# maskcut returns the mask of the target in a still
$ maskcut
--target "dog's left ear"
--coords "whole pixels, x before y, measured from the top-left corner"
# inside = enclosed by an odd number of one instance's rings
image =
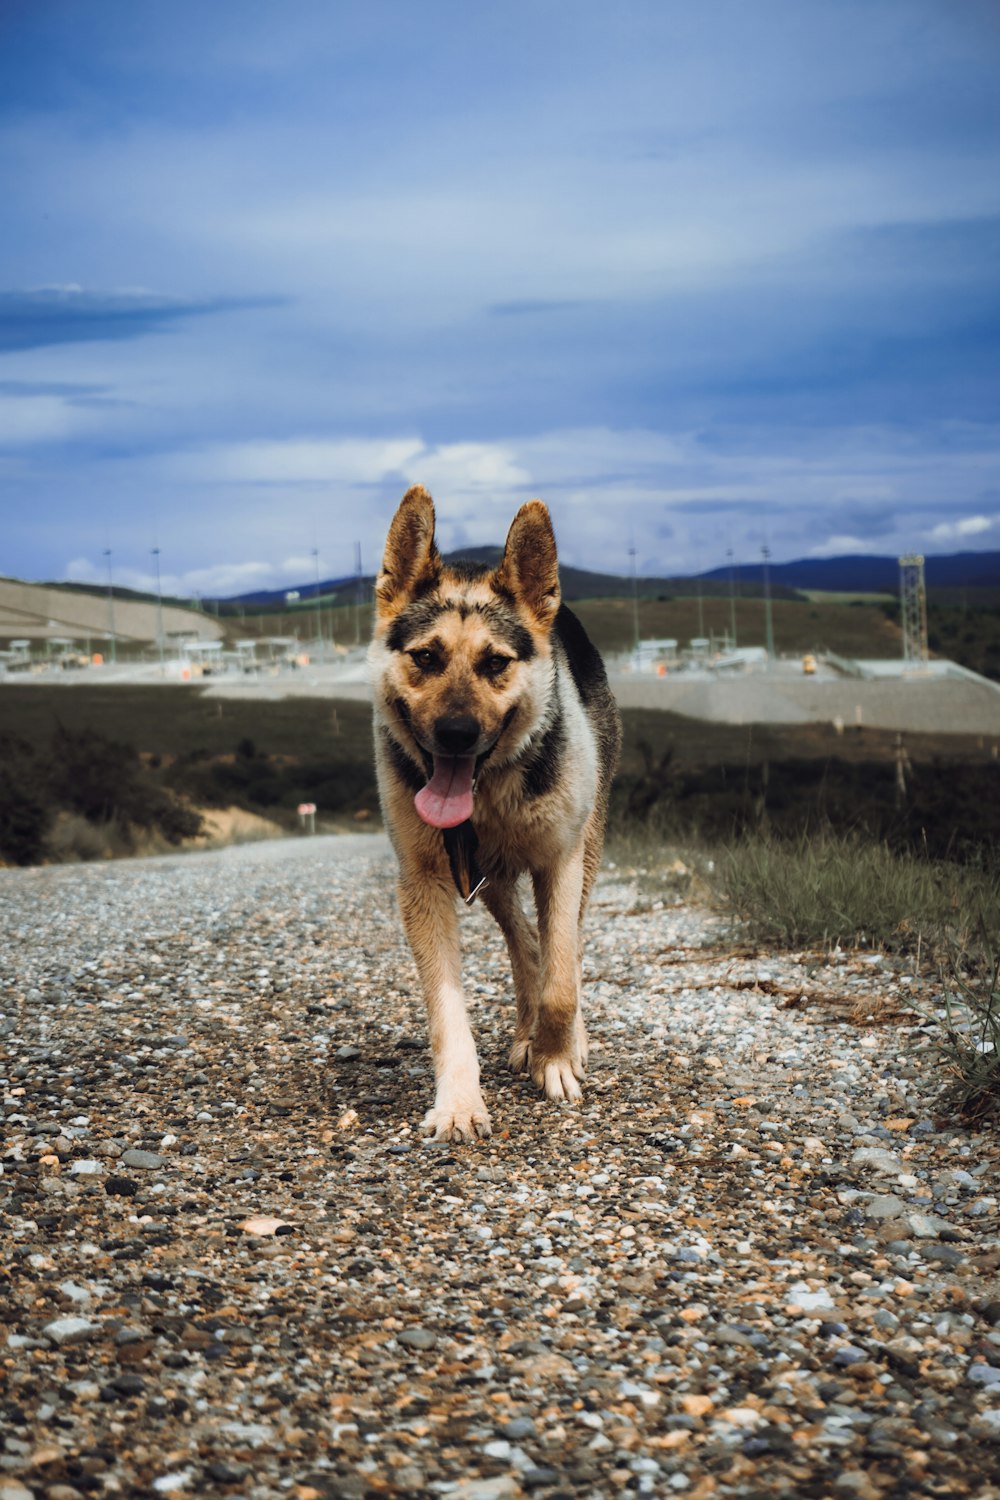
[[[555,538],[548,510],[543,502],[536,499],[524,504],[515,517],[508,534],[502,561],[493,576],[494,585],[524,602],[542,625],[549,626],[554,620],[561,601]]]

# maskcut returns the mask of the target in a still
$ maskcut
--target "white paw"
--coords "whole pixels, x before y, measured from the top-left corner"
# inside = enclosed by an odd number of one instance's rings
[[[583,1077],[583,1063],[565,1056],[544,1061],[533,1062],[532,1076],[537,1086],[543,1089],[547,1098],[554,1101],[577,1102],[582,1098],[582,1091],[578,1079]]]
[[[425,1115],[422,1124],[423,1131],[438,1141],[451,1141],[455,1142],[472,1141],[490,1136],[492,1127],[489,1114],[481,1097],[475,1101],[451,1104],[439,1103]]]

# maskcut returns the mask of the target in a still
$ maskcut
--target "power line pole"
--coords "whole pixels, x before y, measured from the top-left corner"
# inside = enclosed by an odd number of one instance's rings
[[[927,666],[929,654],[925,577],[925,560],[923,555],[915,554],[899,557],[900,577],[901,613],[904,665],[919,669]]]
[[[636,549],[633,542],[629,549],[631,576],[632,606],[633,620],[634,666],[637,670],[639,663],[639,618],[637,588],[636,559]]]
[[[766,637],[766,650],[769,666],[775,655],[774,644],[769,569],[770,551],[768,546],[764,545],[761,550],[763,562],[763,584],[765,607]]]
[[[111,646],[111,656],[112,664],[116,664],[116,636],[111,557],[112,559],[112,550],[110,546],[103,550],[107,561],[108,585],[109,631]]]
[[[361,620],[363,601],[362,548],[360,541],[355,541],[355,548],[355,646],[361,645]]]
[[[731,643],[733,650],[737,648],[735,601],[733,551],[730,547],[727,552],[729,571],[730,616],[731,634]]]
[[[164,667],[164,641],[162,611],[161,578],[160,573],[160,549],[157,544],[151,551],[155,564],[156,589],[157,599],[156,626],[156,635],[161,673]]]
[[[319,554],[318,547],[314,546],[312,550],[315,566],[315,592],[316,614],[317,646],[317,659],[323,659],[323,633],[320,588]]]

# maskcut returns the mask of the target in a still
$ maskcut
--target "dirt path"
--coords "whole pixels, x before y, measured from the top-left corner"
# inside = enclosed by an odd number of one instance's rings
[[[4,1141],[0,1182],[4,1328],[0,1500],[159,1495],[519,1497],[647,1495],[839,1496],[988,1495],[1000,1452],[1000,1303],[996,1141],[937,1117],[925,1031],[890,1019],[916,981],[879,958],[758,958],[739,953],[717,918],[670,895],[649,898],[629,873],[611,868],[600,883],[585,974],[592,1072],[581,1108],[550,1106],[504,1068],[513,1007],[501,942],[482,911],[466,919],[467,985],[496,1135],[477,1147],[429,1147],[417,1132],[432,1089],[424,1025],[394,906],[392,862],[381,837],[270,843],[157,861],[0,873]]]

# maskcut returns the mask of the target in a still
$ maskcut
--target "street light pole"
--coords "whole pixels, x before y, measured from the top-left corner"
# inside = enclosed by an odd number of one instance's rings
[[[729,567],[730,618],[731,630],[731,643],[733,650],[737,648],[734,579],[733,551],[731,547],[727,551],[727,556]]]
[[[112,664],[116,664],[116,638],[112,574],[112,550],[110,546],[103,551],[107,560],[108,586],[109,628]]]
[[[317,642],[318,640],[317,659],[323,659],[323,639],[322,616],[320,597],[319,549],[315,546],[312,550],[315,566],[315,585]]]
[[[769,568],[770,550],[766,545],[761,548],[763,563],[763,583],[765,606],[766,634],[766,649],[769,666],[775,655],[773,631],[771,598],[770,593]]]
[[[637,589],[636,558],[636,549],[633,542],[629,549],[631,573],[633,627],[634,653],[634,667],[638,670],[639,662],[639,646],[640,642],[639,629],[639,619]]]
[[[160,572],[160,549],[158,545],[151,550],[155,565],[157,602],[156,629],[157,642],[161,674],[164,668],[164,643],[162,609],[161,579]]]

